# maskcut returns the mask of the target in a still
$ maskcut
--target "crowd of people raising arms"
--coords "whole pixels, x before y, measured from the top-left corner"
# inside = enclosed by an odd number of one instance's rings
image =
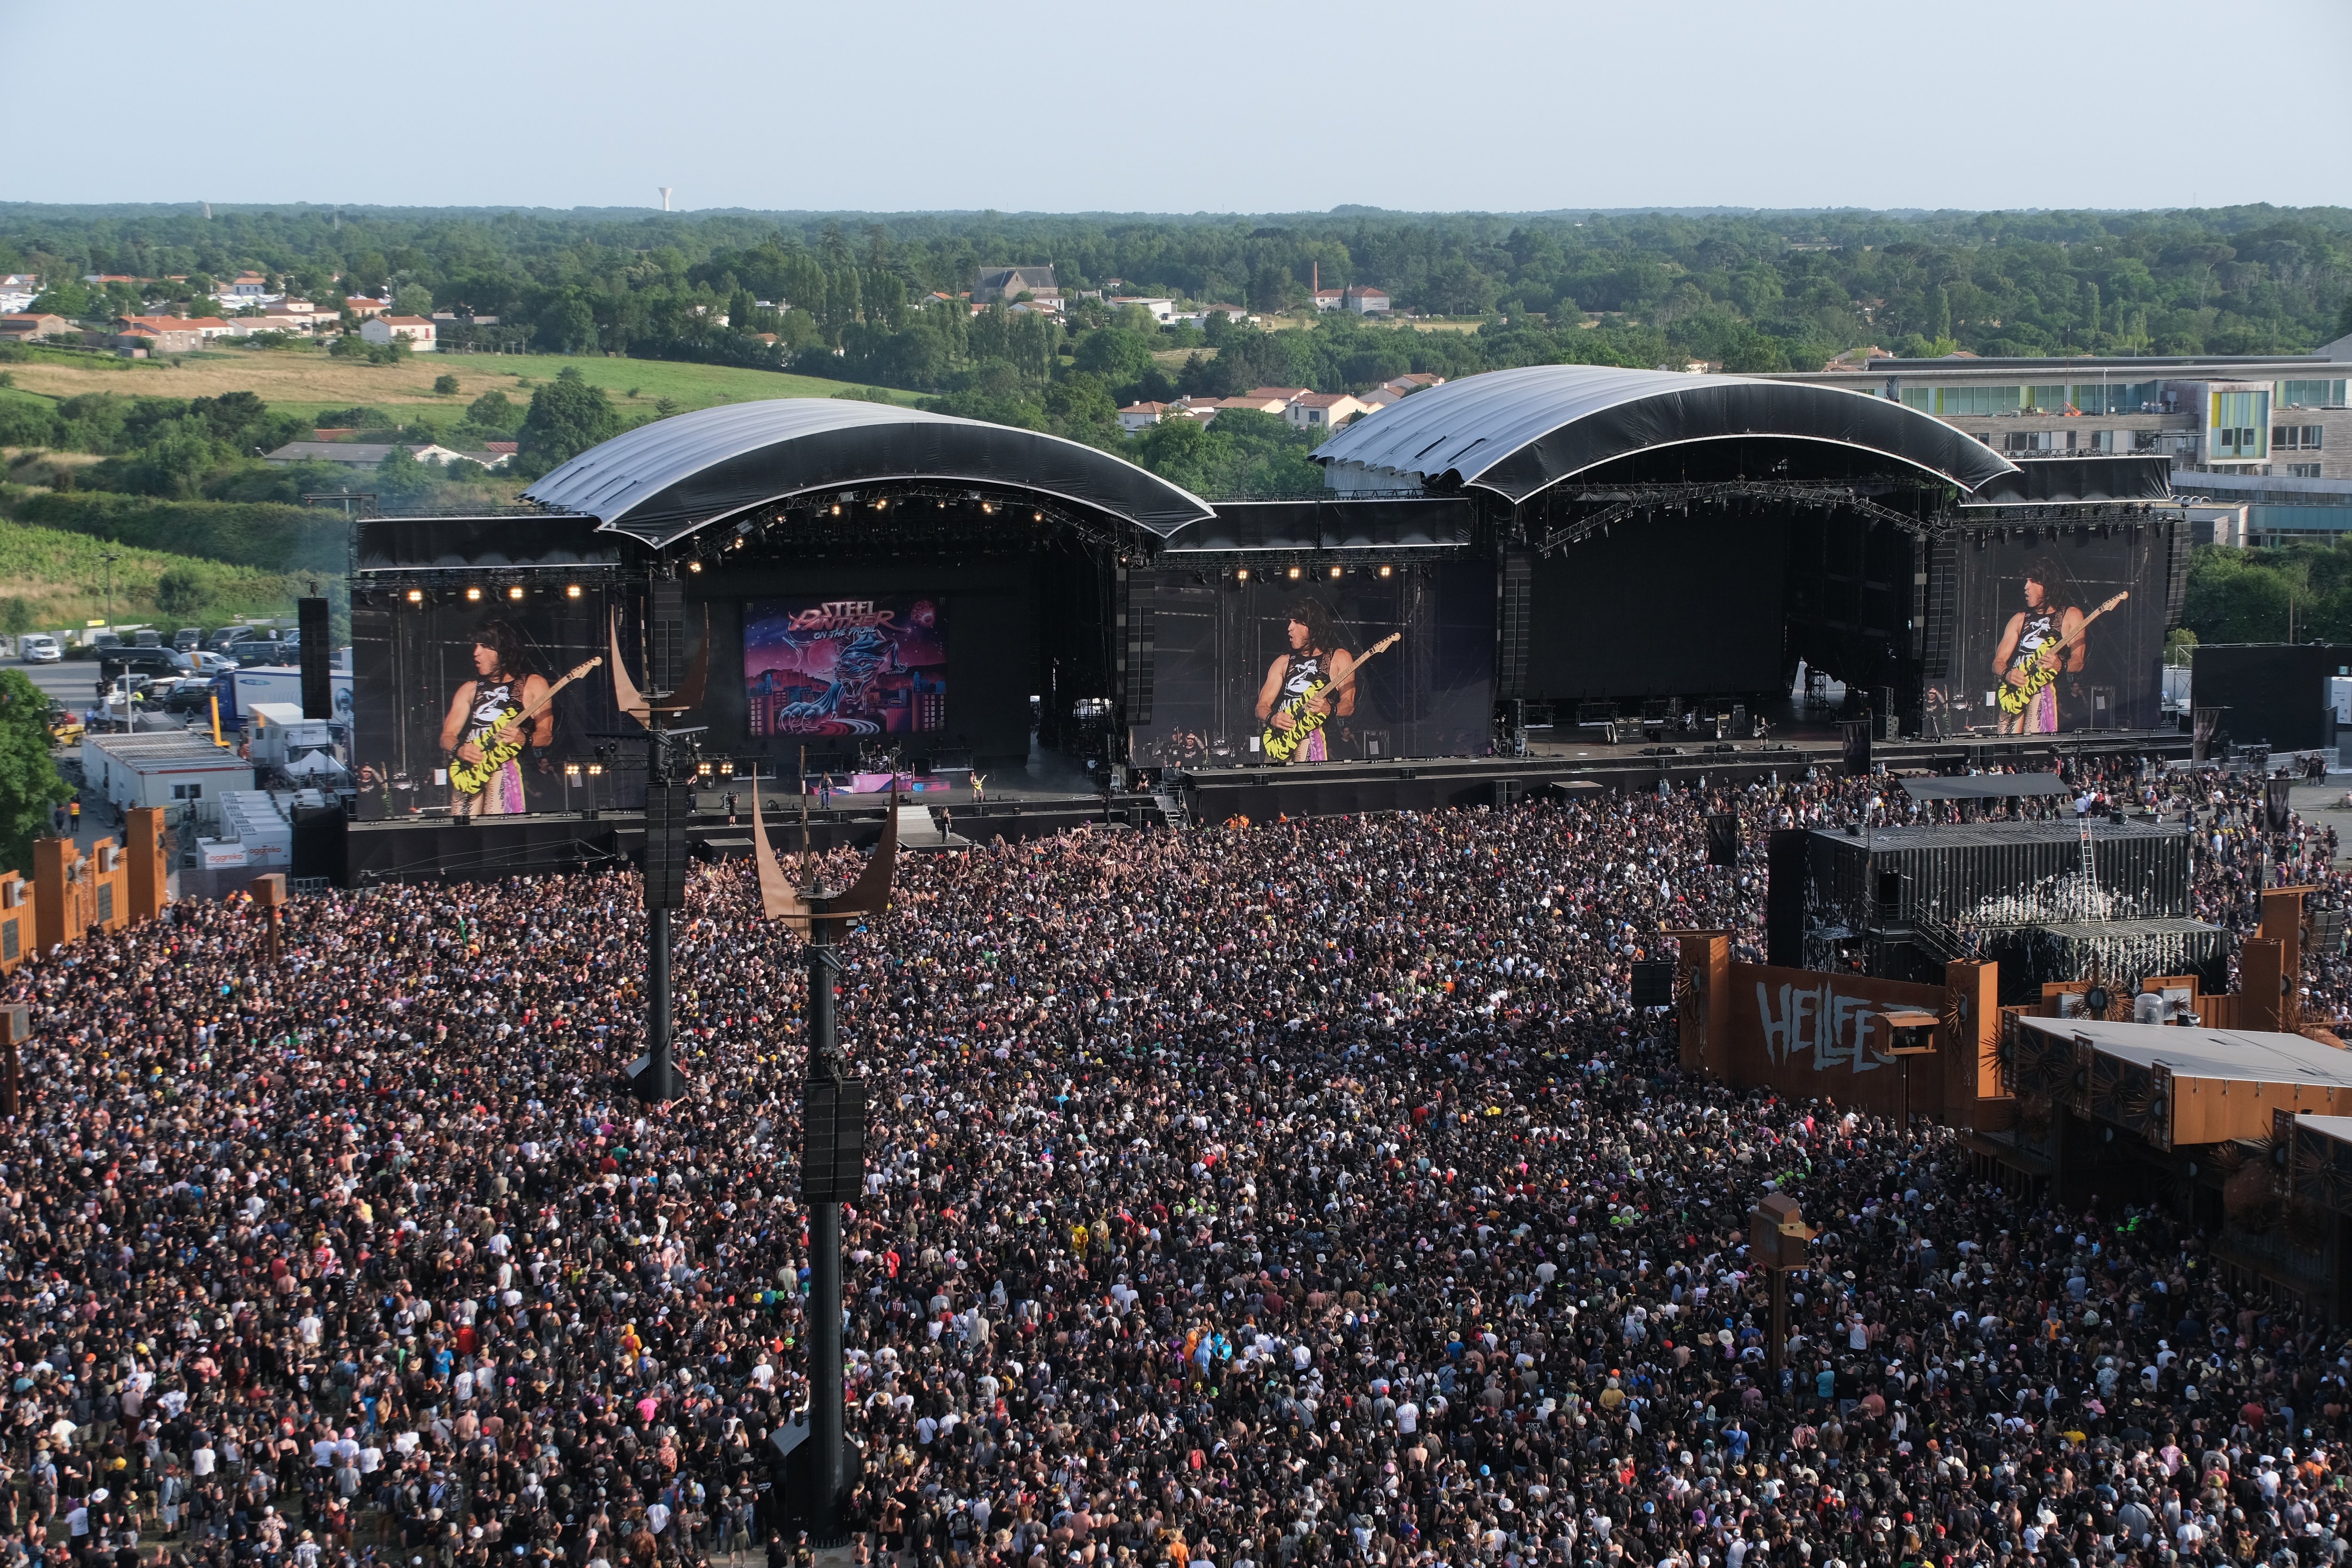
[[[1681,925],[1760,934],[1769,827],[1926,819],[1883,778],[1700,785],[1573,805],[1307,820],[1190,833],[1088,831],[902,861],[895,907],[846,942],[841,1035],[873,1095],[867,1192],[846,1214],[849,1431],[865,1454],[854,1557],[916,1568],[1286,1568],[1574,1564],[2321,1563],[2347,1554],[2345,1335],[2227,1289],[2198,1234],[2153,1211],[2028,1205],[1973,1184],[1950,1136],[1683,1078],[1664,1019],[1629,1007],[1630,969]],[[305,897],[289,910],[277,963],[249,902],[195,903],[26,963],[5,988],[33,1009],[23,1109],[0,1145],[0,1338],[5,1553],[71,1568],[164,1556],[213,1568],[332,1568],[367,1559],[433,1568],[635,1568],[803,1550],[761,1509],[766,1433],[804,1400],[805,1220],[794,1191],[802,958],[737,863],[699,870],[675,943],[684,1100],[658,1110],[628,1100],[616,1070],[641,1049],[640,892],[627,871]],[[2252,879],[2287,870],[2341,901],[2330,833],[2263,824],[2260,779],[2114,766],[2080,774],[2081,797],[2008,811],[2126,810],[2191,824],[2209,918],[2250,926]],[[1794,1298],[1787,1376],[1769,1378],[1744,1216],[1768,1189],[1793,1194],[1823,1233]],[[1748,863],[1707,868],[1706,816],[1742,817]],[[2341,961],[2314,961],[2307,1012],[2352,1007]]]

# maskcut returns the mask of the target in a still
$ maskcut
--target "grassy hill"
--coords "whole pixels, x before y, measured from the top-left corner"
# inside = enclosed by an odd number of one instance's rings
[[[126,395],[190,398],[241,390],[253,392],[270,406],[314,418],[322,411],[361,405],[444,415],[454,422],[471,400],[490,390],[500,390],[519,403],[528,402],[530,384],[552,380],[562,370],[575,369],[589,381],[607,389],[623,410],[646,409],[666,397],[688,410],[726,403],[793,396],[830,397],[852,386],[849,383],[729,366],[603,357],[429,353],[393,365],[373,365],[331,357],[321,349],[253,350],[223,348],[149,362],[38,349],[5,365],[16,388],[55,398],[103,391]],[[435,394],[432,384],[442,374],[456,374],[460,389],[454,395]],[[877,388],[894,401],[912,403],[918,394]]]
[[[202,608],[193,618],[215,625],[239,615],[289,614],[303,584],[290,576],[202,558],[110,543],[89,535],[35,527],[0,519],[0,626],[52,631],[107,615],[109,570],[103,555],[111,551],[112,616],[122,621],[172,620],[155,606],[157,583],[165,571],[177,567],[194,580]]]

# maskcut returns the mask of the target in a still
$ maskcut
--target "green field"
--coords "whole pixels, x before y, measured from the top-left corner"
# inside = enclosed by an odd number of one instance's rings
[[[18,391],[56,398],[94,392],[163,397],[215,396],[235,390],[251,391],[271,407],[314,419],[321,411],[367,405],[453,422],[473,398],[498,389],[519,403],[529,401],[529,388],[570,369],[607,390],[624,412],[647,411],[666,397],[686,411],[727,403],[795,396],[831,397],[854,384],[775,372],[677,362],[583,356],[428,353],[384,366],[337,358],[315,347],[280,350],[215,349],[148,362],[35,348],[3,365]],[[436,394],[433,382],[445,374],[458,377],[457,394]],[[895,402],[912,403],[918,394],[878,388]]]
[[[154,603],[157,580],[170,567],[184,568],[202,588],[203,606],[194,618],[211,626],[237,616],[288,614],[301,585],[294,577],[205,559],[112,543],[85,534],[33,527],[0,519],[0,615],[8,611],[10,600],[23,599],[31,628],[47,630],[76,626],[107,613],[109,571],[104,556],[111,551],[111,606],[115,619],[144,621],[159,617]]]

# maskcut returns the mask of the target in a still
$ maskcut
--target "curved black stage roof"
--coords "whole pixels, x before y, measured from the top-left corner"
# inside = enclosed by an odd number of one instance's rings
[[[1816,441],[1874,454],[1972,491],[2016,468],[1985,446],[1928,415],[1875,396],[1824,385],[1579,365],[1547,365],[1481,374],[1436,386],[1347,426],[1313,454],[1338,489],[1391,489],[1423,485],[1483,489],[1516,504],[1557,483],[1622,458],[1664,447],[1713,440],[1768,438]]]
[[[541,505],[598,519],[599,531],[624,533],[660,549],[708,524],[761,505],[851,484],[920,480],[1017,488],[1108,514],[1161,538],[1215,514],[1192,493],[1115,456],[1049,435],[903,407],[848,400],[788,398],[711,407],[645,425],[583,453],[527,488],[523,497]]]

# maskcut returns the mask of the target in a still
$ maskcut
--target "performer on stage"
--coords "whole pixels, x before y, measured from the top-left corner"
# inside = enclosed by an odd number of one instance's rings
[[[1287,623],[1289,650],[1272,660],[1255,706],[1255,717],[1266,726],[1266,754],[1277,762],[1329,760],[1326,720],[1350,717],[1356,710],[1355,657],[1342,647],[1328,609],[1316,598],[1305,597],[1294,602]],[[1307,731],[1293,750],[1285,743],[1298,731]]]
[[[493,618],[477,632],[471,656],[478,677],[459,686],[445,719],[440,746],[449,755],[453,809],[464,816],[522,814],[527,810],[522,758],[527,749],[539,773],[552,773],[550,748],[554,739],[554,714],[551,706],[528,721],[519,719],[524,710],[544,699],[549,684],[542,675],[525,672],[523,637],[509,622]]]
[[[1998,729],[2004,734],[2053,734],[2061,729],[2058,685],[2084,669],[2087,648],[2083,611],[2075,602],[2069,576],[2053,558],[2043,554],[2031,562],[2023,584],[2025,608],[2010,617],[1992,662],[1992,671],[2010,686],[2032,694],[2021,712],[2002,716]]]

